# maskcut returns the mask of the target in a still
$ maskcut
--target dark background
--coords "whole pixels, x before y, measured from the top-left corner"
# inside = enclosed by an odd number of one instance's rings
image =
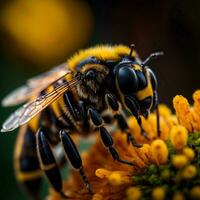
[[[71,23],[66,22],[65,28],[66,34],[59,34],[55,31],[52,38],[59,38],[52,46],[46,46],[46,50],[51,51],[48,55],[42,45],[48,44],[39,41],[46,41],[48,36],[41,35],[41,40],[26,39],[38,28],[34,26],[27,33],[25,28],[21,33],[21,41],[13,36],[13,32],[8,28],[7,24],[9,24],[2,13],[7,9],[5,5],[9,5],[18,1],[0,1],[1,16],[0,37],[0,66],[1,71],[0,76],[0,99],[13,89],[24,83],[26,79],[48,69],[55,65],[64,61],[78,49],[87,47],[92,45],[105,43],[112,44],[124,44],[128,45],[134,43],[141,58],[144,59],[152,52],[161,50],[165,52],[164,56],[152,62],[152,68],[158,76],[160,101],[172,107],[172,98],[177,94],[182,94],[188,98],[192,103],[192,93],[200,87],[199,77],[200,73],[200,14],[199,10],[200,6],[200,2],[196,0],[191,1],[185,0],[166,0],[161,1],[151,0],[114,1],[106,0],[97,1],[93,0],[83,1],[77,1],[76,7],[71,8],[69,1],[54,1],[61,4],[61,7],[65,7],[72,10],[71,15],[69,19]],[[16,131],[9,133],[0,133],[0,198],[13,199],[25,199],[17,186],[14,178],[12,161],[14,144],[17,133]],[[4,120],[15,108],[0,108],[0,125]],[[19,13],[30,12],[25,7],[20,5],[20,0],[18,2],[19,6],[13,9],[11,13],[16,9],[21,9]],[[24,44],[23,39],[36,44],[33,49]],[[19,29],[15,24],[15,16],[11,16],[12,20],[11,24],[15,31]],[[79,16],[77,20],[75,18],[80,12],[88,14],[86,18]],[[58,48],[62,41],[66,43],[66,48]],[[48,29],[47,27],[43,26],[39,33]],[[48,18],[48,12],[43,15]],[[25,20],[21,23],[31,23]],[[37,53],[42,57],[36,57]],[[54,30],[58,30],[55,25]],[[51,23],[46,25],[50,27]],[[76,30],[76,36],[73,35]],[[39,1],[31,1],[36,3]],[[67,42],[71,42],[69,46]]]

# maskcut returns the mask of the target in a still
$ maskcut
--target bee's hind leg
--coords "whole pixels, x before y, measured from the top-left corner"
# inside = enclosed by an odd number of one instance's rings
[[[62,188],[62,180],[58,165],[57,164],[53,154],[47,138],[47,134],[45,129],[44,128],[40,128],[42,129],[39,129],[36,135],[37,153],[39,160],[40,164],[40,168],[44,171],[49,181],[54,189],[59,193],[60,193],[62,197],[67,198],[69,198],[63,193]]]
[[[85,174],[82,164],[82,160],[78,151],[75,144],[74,143],[72,139],[67,131],[61,130],[60,132],[60,136],[63,147],[67,157],[69,160],[71,164],[74,168],[78,170],[87,189],[89,193],[92,193],[90,185],[88,180]]]
[[[127,137],[127,141],[128,145],[130,142],[134,147],[138,147],[138,148],[142,147],[142,144],[137,143],[133,135],[133,134],[130,133],[128,125],[123,115],[121,114],[116,114],[115,117],[117,120],[119,126],[122,131],[126,133]]]

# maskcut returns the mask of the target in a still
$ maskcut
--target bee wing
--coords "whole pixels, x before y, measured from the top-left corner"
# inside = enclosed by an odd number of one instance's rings
[[[52,70],[45,72],[44,73],[32,78],[27,81],[29,86],[32,87],[36,87],[41,84],[44,85],[48,83],[49,84],[50,84],[59,78],[63,76],[67,73],[70,73],[70,70],[67,69],[67,67],[66,63],[65,63],[58,65],[59,66],[53,68]]]
[[[43,90],[54,82],[66,75],[72,72],[66,68],[66,63],[64,63],[60,65],[47,72],[44,73],[28,80],[26,85],[20,87],[15,90],[6,96],[2,101],[2,105],[6,107],[7,106],[13,106],[24,102],[29,100],[33,97],[36,96]]]
[[[10,93],[2,100],[1,104],[5,107],[9,106],[13,106],[24,102],[31,98],[32,95],[33,97],[35,90],[33,93],[33,89],[28,86],[29,85],[26,85],[22,86],[16,89]]]
[[[61,85],[60,85],[51,92],[47,94],[40,96],[35,100],[28,103],[24,105],[15,111],[3,124],[1,132],[8,132],[13,130],[17,128],[22,125],[23,125],[29,121],[53,102],[58,98],[65,92],[69,90],[78,84],[81,80],[77,78],[76,79],[72,79],[69,83],[65,82]]]

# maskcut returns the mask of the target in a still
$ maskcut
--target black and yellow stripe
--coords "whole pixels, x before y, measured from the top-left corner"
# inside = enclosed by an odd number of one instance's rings
[[[39,199],[39,194],[42,178],[41,180],[42,175],[42,171],[40,168],[36,152],[36,144],[34,128],[36,127],[38,119],[34,118],[28,125],[21,127],[16,143],[15,149],[14,160],[14,165],[16,177],[17,179],[21,184],[25,191],[35,199]]]

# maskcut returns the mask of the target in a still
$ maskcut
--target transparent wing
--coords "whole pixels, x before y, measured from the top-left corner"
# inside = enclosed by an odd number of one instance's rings
[[[70,73],[71,73],[71,71],[67,69],[66,63],[64,63],[60,65],[47,72],[44,73],[28,80],[26,85],[20,87],[15,90],[6,96],[2,101],[2,105],[6,107],[7,106],[13,106],[24,102],[30,100],[33,96],[37,96],[40,92],[46,88],[54,82],[66,75]]]
[[[60,77],[64,76],[66,73],[70,73],[70,70],[67,69],[67,67],[66,63],[65,63],[58,65],[59,66],[53,68],[52,70],[45,72],[44,73],[32,78],[27,81],[29,86],[34,87],[39,86],[37,85],[43,84],[43,85],[47,83],[45,82],[51,82],[51,83],[53,82]]]
[[[23,125],[29,121],[44,109],[58,98],[65,92],[69,90],[75,86],[79,83],[81,82],[80,77],[76,77],[67,83],[67,82],[62,83],[62,85],[60,85],[51,92],[47,94],[40,96],[35,100],[28,103],[24,105],[15,111],[3,124],[1,132],[8,132],[13,130],[17,128],[22,125]]]

